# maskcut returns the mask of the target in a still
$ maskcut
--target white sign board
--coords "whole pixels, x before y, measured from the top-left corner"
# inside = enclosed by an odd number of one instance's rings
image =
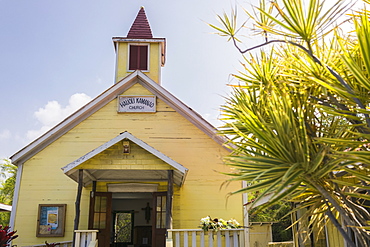
[[[154,96],[119,96],[118,101],[118,112],[156,112],[156,97]]]

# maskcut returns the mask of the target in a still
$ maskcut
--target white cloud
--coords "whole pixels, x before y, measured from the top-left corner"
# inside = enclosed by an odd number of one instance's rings
[[[77,110],[91,100],[91,97],[83,93],[76,93],[70,97],[68,105],[64,107],[57,101],[49,101],[45,106],[34,113],[34,115],[41,125],[40,129],[36,130],[29,130],[27,133],[27,137],[30,141],[38,137],[47,131],[58,123]]]

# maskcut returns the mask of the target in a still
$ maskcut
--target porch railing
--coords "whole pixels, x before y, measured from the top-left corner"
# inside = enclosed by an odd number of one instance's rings
[[[75,246],[73,247],[96,247],[97,245],[97,236],[98,230],[75,230]]]
[[[57,241],[58,247],[72,247],[72,245],[73,241],[71,240],[70,241],[66,241],[58,242]],[[44,244],[33,245],[29,246],[22,246],[25,247],[46,247],[46,246],[45,242]]]
[[[73,242],[72,240],[68,241],[56,242],[55,244],[59,247],[97,247],[97,236],[98,230],[76,230],[74,231],[76,236],[75,240],[75,244],[76,245],[72,246]],[[46,246],[45,242],[44,244],[33,245],[27,246],[22,246],[25,247],[46,247]]]
[[[222,247],[244,247],[244,229],[226,229],[215,231],[211,231],[205,232],[201,229],[168,229],[168,236],[166,240],[166,247],[198,247],[215,247],[213,246]]]

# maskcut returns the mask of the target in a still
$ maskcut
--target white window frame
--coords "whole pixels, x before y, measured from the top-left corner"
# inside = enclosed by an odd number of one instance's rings
[[[130,46],[147,46],[148,48],[147,63],[147,70],[140,70],[143,72],[149,72],[150,70],[150,43],[129,43],[127,49],[128,49],[127,52],[128,56],[127,57],[127,72],[133,72],[136,70],[131,70],[129,69],[131,53],[130,55]]]

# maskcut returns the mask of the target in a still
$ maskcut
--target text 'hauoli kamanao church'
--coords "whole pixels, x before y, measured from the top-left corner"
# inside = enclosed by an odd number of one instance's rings
[[[141,8],[126,37],[114,37],[113,42],[116,55],[115,83],[87,104],[40,137],[16,153],[11,158],[12,162],[18,166],[18,171],[10,226],[16,230],[19,237],[11,244],[19,246],[41,245],[46,241],[50,243],[60,243],[80,240],[80,234],[77,240],[74,230],[97,233],[98,247],[119,246],[133,246],[160,247],[164,246],[170,229],[198,229],[200,219],[210,215],[243,222],[242,200],[241,196],[232,196],[226,201],[226,193],[240,189],[240,184],[231,184],[225,189],[220,189],[220,185],[228,178],[219,172],[228,171],[223,165],[222,158],[229,153],[223,146],[224,140],[217,136],[215,129],[208,122],[161,86],[161,67],[165,65],[166,43],[165,38],[154,38],[143,7]]]

